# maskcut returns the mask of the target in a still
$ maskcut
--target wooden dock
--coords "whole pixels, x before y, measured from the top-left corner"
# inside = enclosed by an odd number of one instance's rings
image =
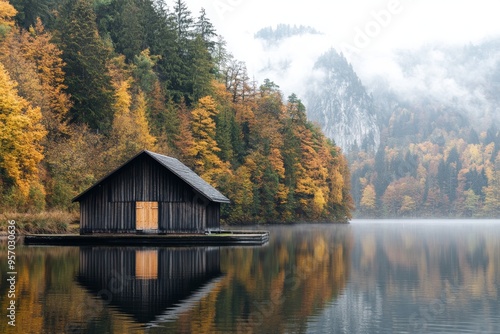
[[[112,246],[195,246],[233,246],[237,245],[250,246],[257,246],[266,244],[269,240],[269,231],[246,231],[226,230],[224,231],[214,231],[204,234],[92,234],[88,235],[66,234],[62,235],[52,234],[32,234],[24,236],[24,244],[29,245],[51,245],[74,246],[89,245]]]

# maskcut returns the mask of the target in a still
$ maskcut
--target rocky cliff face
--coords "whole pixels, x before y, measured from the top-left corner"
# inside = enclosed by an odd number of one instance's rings
[[[310,82],[311,87],[306,94],[306,104],[309,119],[319,124],[326,136],[332,139],[346,152],[361,149],[367,151],[375,152],[380,144],[380,132],[377,121],[373,99],[366,91],[352,67],[342,55],[332,49],[317,60]]]

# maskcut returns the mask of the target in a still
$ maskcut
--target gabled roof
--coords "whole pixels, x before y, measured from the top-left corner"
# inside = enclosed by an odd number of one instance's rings
[[[208,199],[213,202],[226,203],[230,203],[230,200],[204,180],[189,168],[178,160],[174,158],[144,150],[110,173],[72,200],[72,202],[78,202],[80,199],[94,188],[133,161],[143,155],[148,155],[168,170],[177,176],[189,185],[196,191]]]

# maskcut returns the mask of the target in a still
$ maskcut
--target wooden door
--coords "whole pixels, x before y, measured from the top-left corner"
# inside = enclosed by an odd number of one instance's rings
[[[136,258],[135,275],[136,279],[158,279],[158,250],[136,250]]]
[[[158,230],[158,202],[136,202],[136,230]]]

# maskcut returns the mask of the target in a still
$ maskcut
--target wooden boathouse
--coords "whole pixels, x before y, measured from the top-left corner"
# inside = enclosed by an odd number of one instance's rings
[[[221,203],[229,203],[229,199],[223,195],[177,159],[148,151],[143,151],[106,176],[72,200],[80,203],[80,234],[114,233],[112,234],[125,233],[133,234],[140,233],[164,234],[173,233],[203,233],[209,230],[215,230],[220,228],[220,209]]]

